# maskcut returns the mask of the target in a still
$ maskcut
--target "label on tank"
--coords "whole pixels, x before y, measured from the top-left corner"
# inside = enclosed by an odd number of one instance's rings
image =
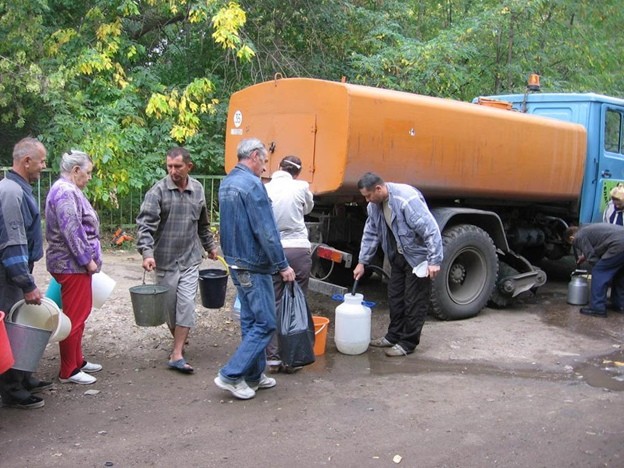
[[[235,126],[237,128],[241,126],[243,120],[243,116],[241,111],[240,110],[236,110],[233,117],[233,122]]]

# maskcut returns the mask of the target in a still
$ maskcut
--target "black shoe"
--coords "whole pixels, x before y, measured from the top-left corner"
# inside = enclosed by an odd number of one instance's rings
[[[624,308],[617,306],[613,305],[609,305],[608,308],[608,310],[613,311],[619,313],[624,313]]]
[[[289,366],[282,364],[280,370],[282,372],[286,374],[293,374],[297,372],[303,368],[302,366],[297,366],[295,367]]]
[[[34,394],[52,388],[54,384],[52,382],[48,381],[39,381],[37,385],[31,386],[26,386],[27,390]]]
[[[581,314],[593,316],[602,317],[604,318],[608,316],[606,311],[600,311],[589,308],[581,308],[580,311]]]
[[[31,395],[31,396],[21,401],[6,401],[8,402],[3,401],[3,406],[12,408],[25,409],[34,409],[42,407],[46,404],[43,399],[37,396]]]

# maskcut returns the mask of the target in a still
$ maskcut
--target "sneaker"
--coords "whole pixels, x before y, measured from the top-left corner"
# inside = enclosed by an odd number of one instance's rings
[[[407,351],[399,344],[395,344],[395,345],[385,351],[386,356],[392,357],[399,356],[406,356],[412,353]]]
[[[3,406],[12,408],[25,409],[34,409],[42,407],[46,404],[43,399],[36,396],[32,395],[25,399],[18,402],[14,401],[3,402]]]
[[[236,398],[244,400],[250,399],[255,396],[255,391],[249,387],[247,383],[243,380],[235,384],[226,382],[219,375],[214,379],[214,383],[220,388],[224,390],[230,391]]]
[[[394,344],[388,341],[385,337],[383,337],[371,340],[370,345],[370,346],[375,347],[388,348],[393,346]]]
[[[84,361],[84,363],[82,367],[81,366],[81,371],[89,373],[93,373],[101,371],[103,367],[99,364],[95,363],[91,363],[87,361]]]
[[[580,311],[581,314],[592,316],[603,317],[603,318],[607,317],[607,312],[605,311],[600,311],[589,308],[581,308]]]
[[[32,393],[38,393],[51,388],[54,386],[53,382],[47,381],[39,381],[36,385],[32,386],[26,386],[26,389]]]
[[[84,372],[80,371],[79,372],[65,379],[59,377],[59,381],[62,383],[74,383],[84,385],[89,385],[95,383],[97,379],[94,377]]]
[[[269,377],[262,373],[260,381],[256,384],[253,384],[249,386],[252,390],[256,391],[259,389],[266,389],[274,387],[277,385],[276,379]]]

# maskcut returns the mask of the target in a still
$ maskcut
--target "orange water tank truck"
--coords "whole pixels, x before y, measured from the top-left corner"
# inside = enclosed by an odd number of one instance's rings
[[[556,258],[569,252],[561,236],[569,222],[578,218],[582,188],[588,177],[587,126],[581,117],[566,118],[566,109],[583,109],[580,105],[544,100],[542,106],[536,94],[510,95],[505,102],[493,97],[483,97],[471,103],[345,83],[303,78],[273,80],[248,87],[231,95],[226,132],[225,158],[226,172],[236,164],[236,147],[243,138],[260,138],[269,150],[268,175],[277,169],[281,159],[290,153],[299,156],[304,164],[301,178],[308,181],[315,196],[316,210],[311,221],[313,240],[341,254],[350,266],[356,263],[359,237],[365,216],[364,202],[357,189],[357,181],[367,171],[378,173],[384,180],[411,184],[423,192],[443,233],[445,258],[441,274],[435,279],[432,298],[433,312],[441,318],[463,318],[475,315],[488,303],[503,306],[523,291],[534,290],[546,282],[546,275],[528,260],[545,256]],[[343,280],[353,280],[347,270]]]

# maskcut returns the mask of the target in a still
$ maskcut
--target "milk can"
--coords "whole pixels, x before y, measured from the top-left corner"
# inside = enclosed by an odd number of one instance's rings
[[[575,270],[571,275],[571,279],[568,285],[567,303],[574,305],[586,305],[589,300],[589,284],[586,270]]]
[[[355,355],[363,353],[367,350],[370,342],[371,326],[371,309],[363,304],[363,294],[345,294],[343,300],[344,302],[335,308],[335,328],[334,339],[338,351],[344,354]]]

